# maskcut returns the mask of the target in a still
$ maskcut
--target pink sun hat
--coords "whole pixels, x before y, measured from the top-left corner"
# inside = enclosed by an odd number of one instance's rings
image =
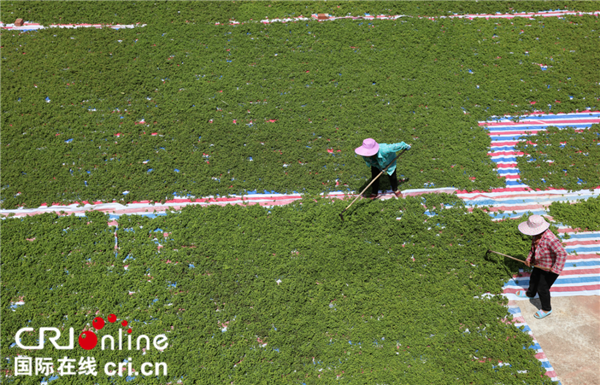
[[[379,149],[379,145],[378,144],[375,140],[371,138],[368,138],[363,141],[363,145],[355,149],[355,153],[362,156],[372,156],[378,153]]]
[[[518,227],[519,231],[526,235],[535,236],[533,235],[538,235],[542,233],[549,228],[550,224],[544,220],[543,216],[537,215],[533,215],[525,222],[520,223]]]

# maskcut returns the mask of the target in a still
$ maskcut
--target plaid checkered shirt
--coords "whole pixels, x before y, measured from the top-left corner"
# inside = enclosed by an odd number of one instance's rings
[[[546,230],[543,235],[536,248],[532,241],[532,247],[527,259],[532,265],[536,265],[544,270],[548,270],[556,274],[560,274],[564,267],[567,258],[567,254],[560,241],[550,230]],[[535,261],[532,263],[532,259]]]

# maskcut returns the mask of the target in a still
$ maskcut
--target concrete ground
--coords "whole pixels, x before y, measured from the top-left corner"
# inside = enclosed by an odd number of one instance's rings
[[[542,307],[539,299],[514,301],[520,308],[523,316],[554,369],[559,379],[563,385],[600,385],[600,296],[574,296],[572,297],[555,297],[551,299],[553,314],[541,320],[533,318],[534,313]]]

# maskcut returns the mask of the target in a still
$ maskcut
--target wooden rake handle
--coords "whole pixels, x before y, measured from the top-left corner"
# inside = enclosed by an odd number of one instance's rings
[[[526,264],[526,262],[522,260],[508,255],[491,250],[488,250],[488,252],[490,252],[506,257],[519,262]],[[536,265],[532,266],[535,267],[545,270],[548,270]]]

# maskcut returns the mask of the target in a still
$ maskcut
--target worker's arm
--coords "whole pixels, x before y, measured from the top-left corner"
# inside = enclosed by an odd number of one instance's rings
[[[555,258],[554,263],[551,269],[552,272],[558,275],[562,272],[567,258],[567,253],[565,249],[561,246],[560,240],[556,239],[550,239],[549,242],[549,247],[554,254]]]
[[[400,142],[400,143],[389,144],[388,147],[390,151],[396,152],[402,150],[408,150],[412,147],[410,145],[404,142]]]
[[[528,256],[526,260],[525,261],[525,265],[529,267],[531,266],[531,260],[533,256],[534,258],[534,249],[535,251],[534,245],[532,240],[532,246]]]

